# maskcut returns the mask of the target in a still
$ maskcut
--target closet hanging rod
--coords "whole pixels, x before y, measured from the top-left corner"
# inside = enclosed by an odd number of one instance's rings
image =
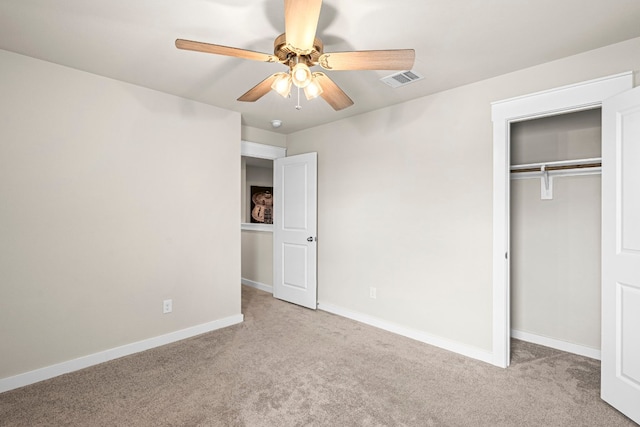
[[[563,161],[545,162],[530,164],[515,165],[511,166],[511,173],[539,172],[546,171],[567,170],[576,169],[597,168],[601,167],[601,158],[590,158],[588,159],[573,160]]]
[[[596,163],[581,164],[575,165],[553,166],[546,166],[545,170],[548,171],[562,170],[575,169],[592,168],[601,167],[601,161]],[[542,171],[541,167],[531,167],[533,168],[517,169],[511,170],[512,173],[535,172],[539,172]]]

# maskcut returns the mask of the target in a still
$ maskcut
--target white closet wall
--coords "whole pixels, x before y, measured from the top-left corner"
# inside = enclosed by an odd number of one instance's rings
[[[601,197],[600,174],[557,177],[553,179],[553,199],[541,200],[541,178],[511,179],[511,330],[594,349],[600,350],[600,305]],[[600,157],[601,149],[600,109],[597,109],[517,123],[511,127],[511,165],[553,161]]]

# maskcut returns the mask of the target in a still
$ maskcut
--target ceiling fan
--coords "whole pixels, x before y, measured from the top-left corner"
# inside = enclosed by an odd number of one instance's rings
[[[274,40],[274,54],[270,54],[213,44],[181,39],[175,41],[176,47],[180,49],[223,55],[265,62],[280,63],[288,67],[288,71],[275,73],[262,81],[238,98],[238,101],[254,102],[273,89],[285,98],[289,96],[292,84],[304,90],[307,100],[320,96],[337,111],[352,106],[353,102],[345,92],[341,89],[323,72],[311,72],[310,67],[318,65],[327,70],[410,70],[413,66],[416,52],[412,49],[356,51],[324,53],[322,41],[315,36],[322,0],[284,0],[285,20],[285,32]]]

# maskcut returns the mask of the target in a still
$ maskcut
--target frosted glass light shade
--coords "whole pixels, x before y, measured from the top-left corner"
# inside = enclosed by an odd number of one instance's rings
[[[278,73],[280,74],[274,81],[270,87],[285,98],[289,96],[290,91],[292,83],[291,76],[287,73]]]
[[[323,90],[318,81],[315,77],[312,77],[311,81],[310,82],[304,89],[305,95],[308,101],[315,98],[322,94]]]
[[[309,68],[306,64],[302,63],[298,63],[291,69],[291,77],[293,82],[297,87],[304,88],[311,82],[312,76],[311,72]]]

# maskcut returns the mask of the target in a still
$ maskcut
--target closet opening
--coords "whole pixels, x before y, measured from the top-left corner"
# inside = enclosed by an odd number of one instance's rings
[[[510,198],[509,215],[510,257],[509,262],[511,338],[529,342],[593,358],[600,359],[601,315],[601,108],[585,110],[510,123],[509,133],[510,173]]]

